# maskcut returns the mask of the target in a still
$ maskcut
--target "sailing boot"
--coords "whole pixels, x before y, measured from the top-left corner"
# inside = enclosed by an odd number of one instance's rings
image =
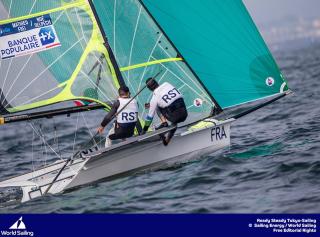
[[[156,126],[155,130],[158,130],[169,126],[167,122],[165,122],[161,123],[157,128]]]
[[[167,137],[166,135],[165,140],[163,140],[163,144],[166,146],[169,144],[177,129],[178,128],[175,128],[173,129],[167,133]]]
[[[108,135],[106,138],[105,147],[106,148],[110,147],[112,144],[111,138],[110,140]]]

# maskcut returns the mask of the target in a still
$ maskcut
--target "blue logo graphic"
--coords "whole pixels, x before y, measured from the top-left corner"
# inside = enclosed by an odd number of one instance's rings
[[[0,28],[0,36],[2,36],[6,35],[11,32],[11,29],[7,27],[3,28]]]
[[[49,27],[41,28],[39,34],[40,39],[43,46],[46,45],[54,43],[55,39],[56,38],[52,27],[51,26]]]

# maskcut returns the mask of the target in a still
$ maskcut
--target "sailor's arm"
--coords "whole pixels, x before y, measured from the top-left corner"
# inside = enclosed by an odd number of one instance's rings
[[[102,122],[100,127],[98,128],[98,132],[101,134],[106,126],[109,124],[114,117],[114,114],[115,116],[120,105],[120,103],[118,99],[112,106],[110,111],[109,112],[104,118]]]
[[[148,114],[145,119],[145,124],[143,130],[144,132],[148,131],[149,128],[151,124],[153,119],[158,105],[157,104],[157,100],[154,95],[150,101],[150,105]]]

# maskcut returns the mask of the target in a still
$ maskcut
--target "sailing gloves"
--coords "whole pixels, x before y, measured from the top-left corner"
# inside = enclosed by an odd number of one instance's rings
[[[167,122],[165,122],[161,123],[157,128],[156,126],[155,130],[158,130],[169,126]],[[143,128],[143,129],[140,135],[144,135],[148,130],[150,126],[151,125],[145,125]]]
[[[149,128],[150,127],[146,125],[142,128],[144,129],[142,130],[140,135],[144,135],[148,130]]]

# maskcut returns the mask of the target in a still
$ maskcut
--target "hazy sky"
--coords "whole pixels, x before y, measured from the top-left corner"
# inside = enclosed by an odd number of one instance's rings
[[[282,18],[290,16],[307,17],[320,17],[320,0],[243,0],[257,24],[261,24],[268,23],[281,20]]]

